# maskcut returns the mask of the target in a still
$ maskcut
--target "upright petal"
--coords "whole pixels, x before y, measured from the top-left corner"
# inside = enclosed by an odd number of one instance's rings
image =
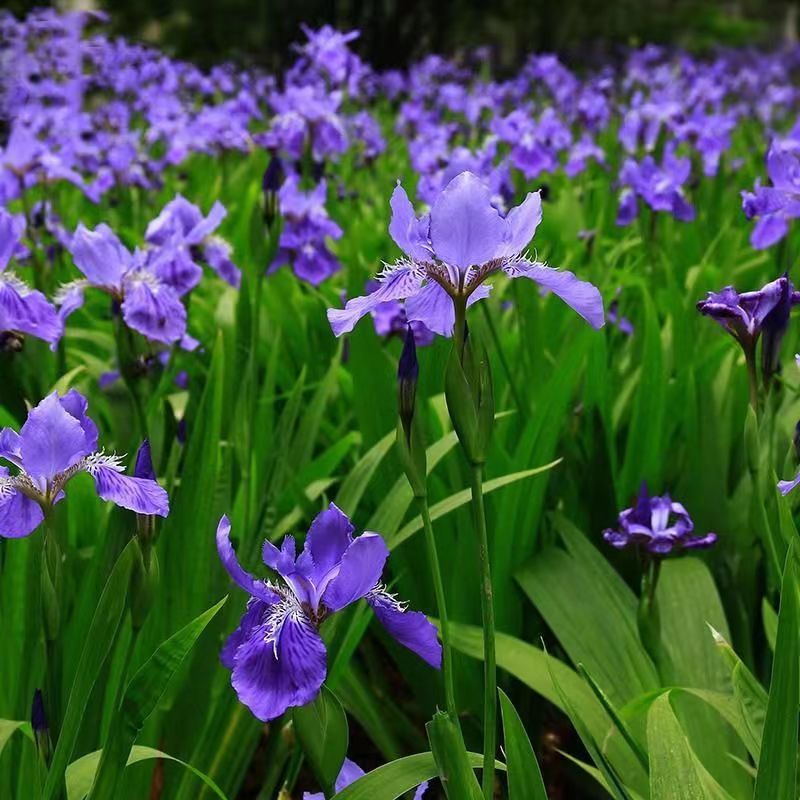
[[[389,551],[382,537],[375,533],[367,532],[353,540],[342,557],[339,572],[329,583],[322,596],[322,602],[330,611],[337,611],[365,596],[373,589],[380,580]]]
[[[6,427],[0,430],[0,457],[9,461],[22,470],[21,453],[21,442],[19,434],[11,428]]]
[[[266,625],[252,627],[251,636],[241,643],[235,653],[232,674],[232,684],[240,700],[259,720],[268,721],[279,716],[289,708],[305,705],[316,697],[326,676],[326,650],[321,638],[312,624],[302,613],[295,613],[291,606],[280,604],[271,608]]]
[[[104,500],[112,502],[119,506],[143,515],[155,515],[166,517],[169,512],[169,500],[167,492],[154,480],[132,476],[126,476],[111,466],[100,466],[89,469],[90,473],[94,479],[98,495]]]
[[[20,452],[25,471],[34,478],[51,479],[58,473],[74,465],[90,452],[86,446],[86,434],[78,420],[64,409],[57,393],[53,392],[42,400],[38,405],[29,412],[27,420],[20,430]]]
[[[227,516],[223,515],[218,524],[216,535],[217,550],[224,567],[235,582],[252,596],[270,605],[279,602],[281,598],[273,591],[267,587],[264,581],[256,579],[244,570],[239,563],[230,540],[230,522]]]
[[[404,189],[398,181],[390,200],[392,215],[389,227],[389,233],[395,242],[411,259],[424,262],[431,259],[431,253],[419,235],[418,222],[412,205]]]
[[[442,649],[437,637],[437,630],[422,612],[409,611],[388,592],[381,590],[374,590],[368,595],[367,600],[381,623],[398,642],[415,653],[434,668],[441,669]]]
[[[317,515],[311,524],[305,542],[304,549],[297,562],[297,569],[316,584],[332,569],[340,563],[344,554],[353,540],[352,536],[355,529],[351,520],[332,502],[328,508]]]
[[[504,269],[508,275],[513,278],[522,276],[530,279],[553,292],[578,313],[595,328],[600,329],[605,324],[603,301],[598,288],[589,282],[580,280],[571,272],[548,267],[542,264],[524,261],[517,261]]]
[[[433,249],[438,259],[464,270],[475,265],[480,265],[493,259],[507,244],[510,238],[508,223],[491,204],[491,196],[488,187],[476,176],[469,172],[463,172],[454,178],[436,199],[431,210],[430,235]]]
[[[64,409],[80,423],[86,437],[85,445],[88,452],[95,452],[98,448],[98,430],[94,422],[88,415],[88,401],[82,394],[73,388],[69,390],[66,394],[59,398],[59,402]]]
[[[386,301],[409,298],[419,292],[422,285],[423,277],[421,272],[416,266],[405,264],[400,264],[382,278],[379,287],[373,292],[368,295],[354,298],[348,301],[343,309],[328,309],[327,316],[332,328],[334,335],[338,337],[351,331],[357,322],[381,303]]]
[[[91,283],[97,286],[120,289],[123,274],[131,266],[132,256],[109,226],[101,222],[93,232],[80,223],[71,240],[70,250],[75,264]]]
[[[2,207],[0,207],[0,271],[5,270],[9,262],[18,250],[20,240],[25,229],[25,217],[21,214],[12,214]]]
[[[506,217],[510,233],[510,239],[505,247],[503,255],[515,255],[523,251],[532,239],[542,219],[542,207],[540,191],[528,193],[522,204],[511,209]]]

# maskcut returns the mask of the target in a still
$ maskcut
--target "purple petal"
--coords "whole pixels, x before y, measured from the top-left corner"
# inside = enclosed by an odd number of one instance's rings
[[[156,481],[148,479],[125,475],[110,467],[101,466],[90,470],[95,482],[98,495],[104,500],[112,502],[117,505],[140,514],[166,517],[169,512],[169,501],[167,493]]]
[[[452,336],[455,320],[455,313],[452,299],[440,285],[434,281],[429,281],[417,294],[407,299],[405,306],[407,321],[421,323],[432,332],[441,336],[448,337]],[[480,285],[473,291],[467,302],[468,307],[489,295],[491,287],[487,285]]]
[[[326,574],[339,564],[353,540],[354,527],[350,519],[332,502],[328,508],[317,515],[311,524],[305,542],[304,549],[297,562],[297,569],[318,586]]]
[[[123,317],[127,325],[146,337],[166,344],[170,344],[180,340],[186,331],[186,310],[173,290],[169,287],[151,280],[133,277],[125,281],[125,298],[122,304]]]
[[[101,222],[93,232],[80,223],[72,238],[70,249],[75,264],[91,283],[98,286],[120,289],[122,277],[132,263],[132,256],[109,226]]]
[[[23,538],[33,532],[44,519],[44,515],[38,503],[12,488],[6,492],[0,493],[0,537],[9,538]],[[8,477],[9,473],[8,469],[0,466],[0,478]]]
[[[330,582],[322,595],[322,602],[331,611],[339,610],[365,596],[377,585],[381,577],[389,551],[382,537],[375,533],[364,533],[351,543],[342,557],[339,572]]]
[[[280,597],[265,585],[264,581],[256,579],[244,570],[239,563],[230,541],[230,523],[228,517],[224,515],[219,522],[216,534],[217,550],[224,567],[235,582],[252,596],[270,605],[280,601]]]
[[[253,628],[262,624],[263,620],[269,612],[270,606],[262,601],[251,597],[247,603],[246,609],[240,620],[239,626],[229,635],[220,653],[220,661],[227,669],[232,669],[235,663],[235,655],[240,645],[252,635]]]
[[[463,172],[454,178],[436,199],[431,210],[430,235],[433,249],[438,259],[464,270],[473,265],[480,265],[493,259],[506,248],[509,238],[509,226],[492,205],[489,189],[478,177],[469,172]]]
[[[19,246],[19,242],[25,229],[25,217],[21,214],[11,214],[4,208],[0,206],[0,271],[5,270],[9,262],[16,252]]]
[[[776,214],[760,218],[752,230],[750,238],[750,242],[753,248],[758,250],[769,248],[778,242],[786,236],[788,232],[788,222],[783,216]]]
[[[377,290],[368,295],[354,298],[348,301],[343,309],[328,309],[327,316],[332,328],[334,335],[338,337],[351,331],[357,322],[381,303],[391,300],[403,299],[411,297],[419,291],[422,283],[422,276],[417,269],[411,266],[402,265],[395,268],[383,278]]]
[[[274,639],[266,637],[268,631],[267,626],[254,626],[249,637],[241,643],[235,653],[232,674],[232,684],[240,700],[259,720],[268,721],[279,716],[289,708],[307,704],[315,698],[326,676],[326,650],[321,638],[309,620],[303,616],[283,612],[278,606],[270,610],[270,615],[284,614]]]
[[[226,242],[217,238],[212,238],[204,245],[203,252],[203,258],[222,279],[235,288],[239,288],[241,281],[241,272],[231,259],[231,246]]]
[[[148,267],[161,282],[173,289],[178,296],[186,294],[198,285],[202,278],[202,268],[195,263],[186,247],[182,246],[172,246],[168,244],[148,263]]]
[[[536,230],[542,219],[542,208],[540,191],[529,193],[522,204],[511,209],[506,218],[510,231],[510,240],[507,244],[504,255],[515,255],[523,251],[535,235]]]
[[[390,202],[392,216],[389,227],[389,232],[396,244],[411,258],[418,261],[426,261],[431,259],[431,253],[419,235],[418,222],[412,205],[404,189],[398,182],[393,192]]]
[[[262,549],[262,558],[265,564],[270,568],[276,571],[285,578],[296,571],[295,560],[295,539],[291,536],[287,535],[284,539],[280,550],[270,540],[265,540]]]
[[[777,487],[782,495],[785,496],[794,489],[795,489],[798,484],[800,484],[800,471],[793,480],[782,480],[778,482]]]
[[[15,331],[36,337],[51,344],[53,350],[63,333],[63,323],[56,310],[41,292],[29,288],[20,279],[0,279],[0,331]]]
[[[79,422],[86,437],[85,445],[88,452],[95,452],[98,448],[98,430],[94,422],[88,415],[88,401],[81,393],[74,389],[70,389],[65,395],[59,398],[59,402],[64,409]]]
[[[144,439],[141,444],[137,452],[134,473],[135,477],[149,479],[155,481],[156,475],[153,467],[150,443],[148,439]]]
[[[418,655],[434,668],[441,669],[442,651],[435,627],[422,612],[409,611],[390,594],[384,591],[374,591],[367,598],[381,624],[398,642]]]
[[[351,784],[366,774],[357,764],[346,757],[335,783],[335,792],[341,792]],[[314,793],[304,792],[303,796],[303,800],[325,800],[323,793]]]
[[[22,467],[20,446],[21,442],[19,434],[11,428],[6,427],[0,430],[0,458],[4,458],[14,464],[21,469]]]
[[[518,261],[505,270],[510,277],[515,278],[521,276],[531,279],[553,292],[578,313],[596,329],[603,327],[605,321],[604,316],[603,301],[598,288],[589,282],[580,280],[571,272],[548,267],[538,263]]]
[[[78,420],[64,409],[60,401],[57,393],[53,392],[42,400],[38,405],[29,412],[28,417],[20,431],[20,452],[25,471],[34,478],[52,479],[56,474],[75,464],[83,457],[91,452],[86,446],[86,434]]]

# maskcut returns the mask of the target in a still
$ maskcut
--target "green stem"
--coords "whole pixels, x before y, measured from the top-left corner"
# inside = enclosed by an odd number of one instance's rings
[[[759,397],[758,374],[755,353],[755,346],[745,348],[745,356],[748,374],[749,394],[750,404],[758,417],[759,409]]]
[[[435,538],[426,497],[418,497],[422,517],[431,575],[434,586],[439,615],[443,654],[443,675],[446,709],[453,719],[457,717],[454,686],[454,680],[450,631],[443,583]]]
[[[493,797],[496,747],[496,693],[497,689],[496,670],[494,606],[487,532],[482,487],[482,464],[473,464],[471,470],[471,503],[474,527],[478,543],[479,561],[481,572],[481,603],[484,651],[484,749],[482,785],[484,797],[489,800]]]
[[[509,385],[510,390],[517,407],[521,413],[524,408],[521,395],[514,379],[513,373],[507,360],[488,304],[482,303],[483,312],[487,323],[487,325],[502,367]]]

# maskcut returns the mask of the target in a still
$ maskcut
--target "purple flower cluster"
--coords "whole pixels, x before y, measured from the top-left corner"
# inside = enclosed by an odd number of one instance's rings
[[[307,704],[316,697],[326,677],[326,649],[318,628],[328,616],[363,598],[372,608],[381,623],[394,638],[435,668],[441,666],[441,649],[434,626],[420,612],[412,612],[383,586],[381,578],[389,552],[380,534],[367,532],[353,538],[354,527],[345,514],[332,504],[312,521],[302,553],[296,555],[295,538],[287,535],[280,548],[265,540],[262,555],[265,565],[278,576],[276,582],[255,578],[240,566],[230,541],[230,524],[226,516],[221,519],[217,531],[217,548],[223,564],[234,581],[250,595],[246,610],[237,629],[231,634],[221,654],[222,663],[232,671],[232,684],[240,700],[260,721],[274,719],[290,708]]]
[[[0,537],[15,538],[27,536],[36,529],[53,506],[65,497],[64,489],[69,480],[83,471],[93,476],[98,496],[139,514],[167,516],[169,509],[167,494],[154,479],[124,475],[120,457],[98,449],[98,429],[87,413],[88,405],[87,399],[74,389],[62,396],[54,391],[29,412],[26,421],[18,432],[8,428],[0,429],[0,457],[11,465],[11,469],[0,465]]]

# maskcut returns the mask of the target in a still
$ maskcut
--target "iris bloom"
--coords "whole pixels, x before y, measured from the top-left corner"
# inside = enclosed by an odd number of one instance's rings
[[[326,676],[326,650],[318,628],[328,616],[363,598],[371,605],[379,620],[394,638],[437,669],[441,663],[441,649],[434,627],[421,612],[411,612],[382,586],[380,580],[389,551],[380,535],[368,532],[353,538],[354,527],[345,514],[332,504],[312,521],[302,553],[296,556],[294,537],[286,536],[280,549],[267,540],[263,547],[263,560],[280,578],[275,583],[250,576],[240,565],[230,542],[230,523],[224,515],[217,528],[216,540],[220,558],[233,580],[250,594],[247,608],[237,629],[231,634],[221,653],[222,663],[232,671],[232,684],[240,700],[259,719],[265,721],[278,717],[289,708],[307,704],[316,697]]]
[[[597,329],[604,324],[603,302],[598,289],[590,283],[578,279],[573,273],[548,267],[523,255],[542,218],[541,200],[538,192],[528,194],[522,204],[510,210],[504,218],[492,204],[489,188],[471,172],[462,172],[451,181],[434,201],[430,213],[418,218],[403,188],[398,184],[391,198],[392,217],[389,228],[390,235],[407,256],[380,275],[380,287],[369,295],[351,299],[342,310],[328,309],[328,318],[336,337],[349,332],[361,318],[385,301],[404,299],[408,322],[420,321],[437,334],[448,336],[452,334],[455,322],[455,302],[470,304],[488,295],[490,288],[483,283],[489,276],[502,271],[511,278],[526,277],[556,294]]]
[[[55,348],[63,332],[63,325],[55,309],[42,293],[32,289],[12,271],[7,269],[10,259],[25,251],[19,242],[25,227],[24,216],[11,214],[0,206],[0,333],[4,347],[8,335],[25,334],[44,340],[51,345],[51,350]]]
[[[697,307],[700,312],[714,319],[740,343],[748,359],[754,358],[756,343],[763,333],[762,354],[762,370],[766,380],[777,371],[780,345],[788,325],[791,308],[800,302],[800,292],[796,291],[789,277],[785,274],[756,291],[740,293],[732,286],[727,286],[719,292],[710,292],[705,300],[698,302]]]
[[[718,538],[714,532],[701,537],[692,535],[694,524],[683,504],[672,501],[668,495],[651,497],[643,484],[634,507],[626,509],[618,515],[618,529],[608,529],[603,532],[604,539],[615,548],[621,549],[633,544],[641,547],[650,553],[659,556],[665,556],[677,550],[707,548],[714,544]]]
[[[167,493],[155,480],[124,475],[120,456],[98,450],[98,433],[96,425],[87,414],[88,400],[73,389],[63,396],[54,391],[32,409],[19,432],[4,427],[0,432],[0,457],[12,465],[14,473],[0,465],[0,537],[15,538],[27,536],[37,528],[54,504],[63,499],[65,484],[79,472],[87,472],[93,477],[98,495],[103,499],[141,514],[167,516],[169,509]]]

